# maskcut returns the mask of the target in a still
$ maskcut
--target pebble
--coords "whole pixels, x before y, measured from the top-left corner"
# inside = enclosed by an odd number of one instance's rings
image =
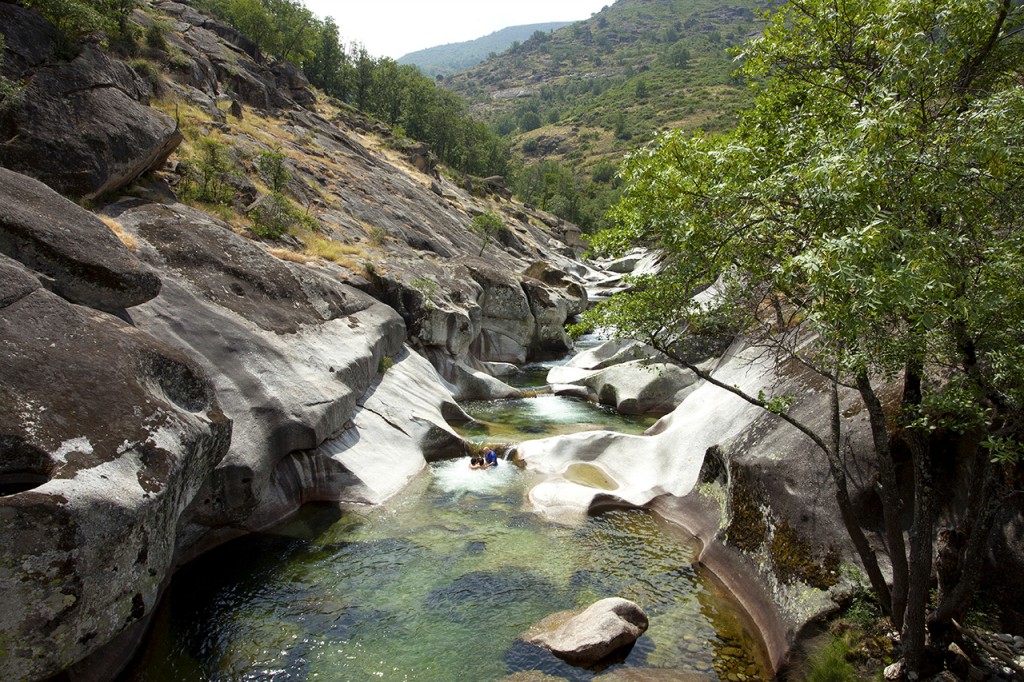
[[[1014,640],[1013,636],[1005,633],[996,634],[996,638],[1001,642],[1009,644],[1013,644]]]
[[[1015,647],[1019,650],[1024,650],[1024,636],[1017,635],[1013,637],[1013,643]]]

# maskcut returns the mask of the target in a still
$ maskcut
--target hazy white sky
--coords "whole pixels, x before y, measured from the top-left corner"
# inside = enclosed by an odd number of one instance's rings
[[[344,42],[359,40],[372,55],[396,58],[413,51],[438,45],[475,39],[509,26],[559,21],[574,21],[586,19],[606,5],[614,4],[612,0],[447,0],[305,0],[305,5],[319,17],[334,16]]]

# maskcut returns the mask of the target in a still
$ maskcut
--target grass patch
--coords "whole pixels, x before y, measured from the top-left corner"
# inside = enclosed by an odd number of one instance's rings
[[[134,236],[126,232],[118,221],[111,217],[103,215],[98,215],[100,219],[131,252],[136,252],[138,248],[138,244]]]
[[[313,260],[309,255],[283,248],[274,247],[268,249],[268,253],[279,259],[296,263],[305,264]]]
[[[833,639],[825,646],[810,656],[808,662],[807,682],[855,682],[860,679],[853,666],[847,659],[849,652],[849,647],[845,638],[839,637]]]

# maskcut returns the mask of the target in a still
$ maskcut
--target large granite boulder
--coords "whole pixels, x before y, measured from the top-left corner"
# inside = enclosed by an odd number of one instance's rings
[[[482,290],[478,304],[481,310],[481,331],[474,340],[471,349],[473,356],[483,361],[519,363],[525,363],[536,325],[529,300],[518,278],[512,273],[498,267],[472,267],[470,273]]]
[[[326,269],[277,260],[257,244],[235,235],[228,226],[183,205],[159,205],[127,201],[108,209],[139,244],[138,255],[161,273],[164,283],[160,296],[131,311],[137,326],[183,349],[210,371],[224,412],[236,423],[231,448],[189,511],[189,536],[185,544],[197,551],[238,531],[260,529],[295,511],[305,500],[335,498],[351,484],[364,492],[352,494],[380,502],[423,466],[424,457],[452,450],[454,438],[440,412],[456,409],[449,393],[424,391],[420,410],[407,401],[402,418],[374,419],[371,406],[390,392],[391,383],[414,365],[401,353],[406,329],[395,310],[340,282]],[[394,437],[394,446],[359,452],[378,465],[357,465],[346,452],[356,443],[380,443]],[[418,385],[430,383],[420,367]],[[374,401],[360,403],[373,386]]]
[[[0,255],[0,461],[0,668],[5,679],[42,679],[54,675],[126,632],[139,632],[156,603],[162,585],[174,565],[179,519],[227,448],[232,427],[219,408],[208,375],[181,352],[110,315],[70,303],[43,288],[33,272]]]
[[[173,119],[145,105],[151,93],[150,85],[125,64],[111,58],[93,46],[87,46],[70,62],[41,65],[31,74],[26,88],[17,100],[0,108],[0,165],[37,178],[64,195],[89,199],[117,190],[151,169],[159,167],[183,139]],[[41,32],[4,33],[14,52],[30,54],[33,49],[20,45]],[[8,4],[0,4],[0,25],[7,25],[3,16],[14,13],[19,21],[30,21],[19,15],[32,11]]]
[[[139,304],[155,297],[160,289],[160,281],[154,272],[136,259],[103,223],[91,213],[64,198],[37,180],[0,168],[0,252],[30,267],[48,288],[69,301],[105,310],[118,310]]]
[[[647,616],[636,603],[620,598],[606,598],[595,603],[578,613],[558,613],[548,617],[532,628],[524,637],[528,641],[549,650],[557,656],[579,667],[593,665],[617,651],[632,644],[647,630],[649,623]]]

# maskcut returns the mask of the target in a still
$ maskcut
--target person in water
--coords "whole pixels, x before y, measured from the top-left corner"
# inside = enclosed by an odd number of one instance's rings
[[[486,447],[484,457],[483,459],[485,464],[484,468],[495,467],[498,465],[498,459],[496,453],[490,447]]]
[[[482,469],[486,468],[484,464],[484,458],[479,456],[474,455],[470,461],[470,469]]]

